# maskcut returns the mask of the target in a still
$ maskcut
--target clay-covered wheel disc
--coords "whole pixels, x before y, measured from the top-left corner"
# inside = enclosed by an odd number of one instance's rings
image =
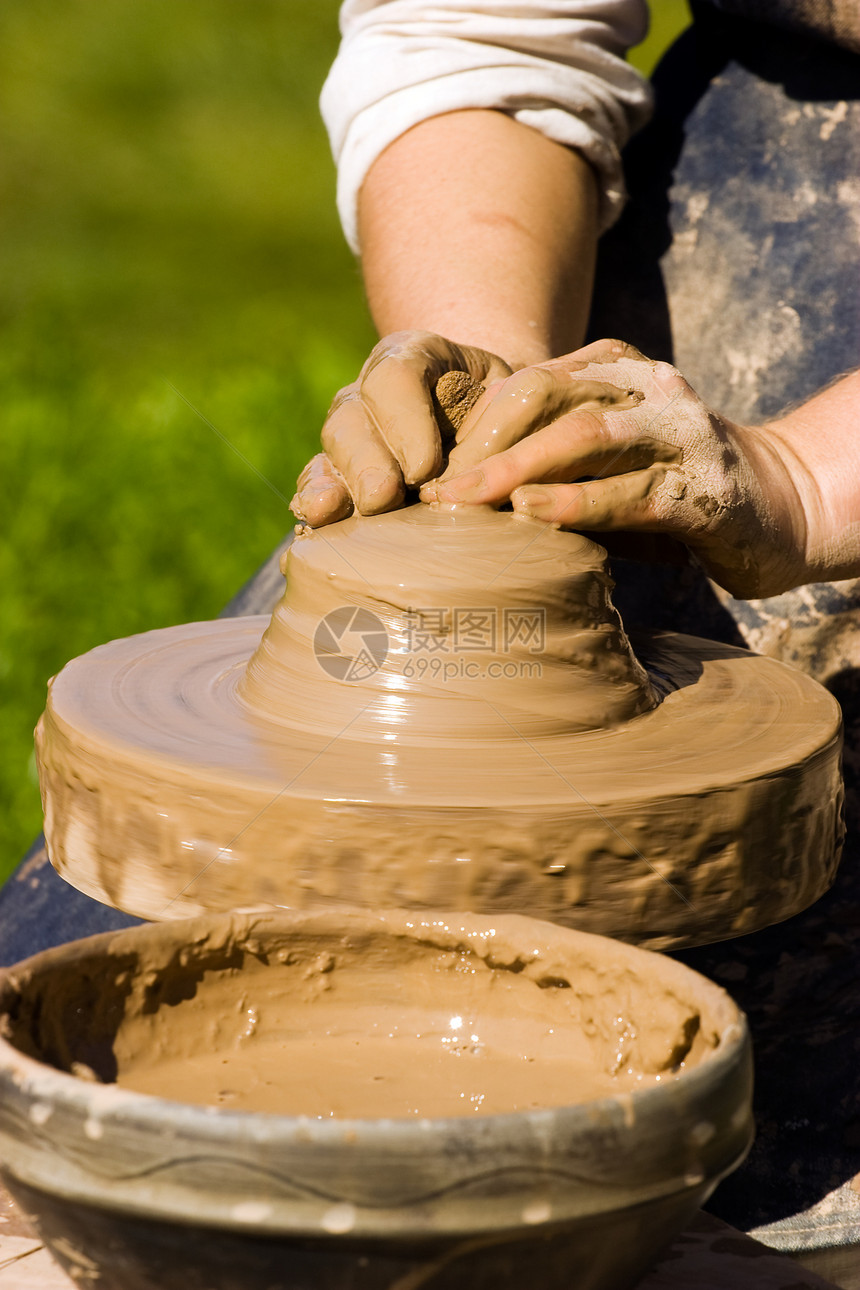
[[[380,738],[378,726],[363,711],[336,737],[285,730],[244,705],[236,687],[269,619],[259,617],[172,627],[104,645],[68,664],[53,682],[38,737],[49,855],[61,876],[91,896],[144,918],[161,919],[258,904],[297,907],[331,904],[521,912],[657,948],[693,945],[743,933],[786,918],[811,904],[832,882],[841,846],[840,712],[829,693],[805,676],[776,661],[707,641],[667,634],[633,640],[637,655],[665,696],[657,708],[615,729],[528,739],[512,727],[509,743],[466,741],[421,748]]]

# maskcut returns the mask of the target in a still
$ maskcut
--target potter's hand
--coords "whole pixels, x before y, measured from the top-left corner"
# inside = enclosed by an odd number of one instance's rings
[[[666,363],[653,362],[620,341],[600,341],[565,357],[519,371],[500,386],[490,400],[482,399],[479,417],[471,417],[442,477],[421,489],[422,500],[499,504],[510,498],[516,511],[566,527],[589,531],[628,530],[663,533],[680,539],[694,552],[710,576],[735,595],[745,597],[776,594],[805,579],[806,516],[798,487],[805,475],[795,451],[779,435],[778,426],[754,428],[735,424],[710,411],[678,372]]]
[[[322,431],[323,452],[312,459],[299,477],[297,493],[290,505],[296,516],[316,527],[339,520],[356,508],[363,514],[376,514],[394,509],[404,502],[406,488],[421,485],[438,474],[444,461],[443,433],[437,421],[432,393],[438,378],[448,371],[465,370],[477,381],[497,381],[510,375],[511,369],[501,358],[478,348],[457,345],[431,332],[410,331],[391,334],[376,344],[355,382],[341,390],[334,399]]]

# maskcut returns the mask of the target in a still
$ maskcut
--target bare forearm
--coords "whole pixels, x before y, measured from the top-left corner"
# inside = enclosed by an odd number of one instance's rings
[[[362,269],[372,315],[380,334],[413,329],[429,331],[497,353],[516,368],[574,350],[582,341],[590,305],[597,231],[597,186],[591,167],[580,156],[502,114],[490,111],[467,111],[429,119],[400,137],[374,162],[362,189],[359,206]]]
[[[356,383],[337,399],[324,429],[321,484],[305,478],[296,511],[314,523],[328,522],[354,503],[366,514],[401,504],[406,488],[434,480],[443,463],[443,448],[431,398],[432,378],[463,365],[490,388],[456,454],[443,482],[428,489],[448,501],[497,503],[511,497],[516,509],[567,527],[665,532],[688,543],[714,577],[737,596],[770,596],[798,584],[860,575],[860,372],[845,378],[787,416],[763,426],[736,425],[709,411],[677,371],[609,341],[578,352],[589,311],[596,242],[597,187],[591,168],[580,156],[496,111],[469,111],[430,119],[399,138],[376,159],[358,201],[362,264],[371,309],[380,334],[398,333],[375,348]],[[639,391],[640,402],[608,410],[605,398],[585,412],[576,391],[587,377],[623,395]],[[511,368],[539,365],[549,370],[508,377]],[[629,470],[619,468],[629,452]]]
[[[798,408],[768,426],[776,450],[790,471],[806,523],[806,546],[807,580],[831,580],[860,575],[860,405],[860,371],[843,378]]]

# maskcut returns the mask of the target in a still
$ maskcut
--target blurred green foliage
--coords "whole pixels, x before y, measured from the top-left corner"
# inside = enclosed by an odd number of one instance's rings
[[[8,0],[0,9],[0,419],[2,426],[0,577],[0,878],[11,869],[41,825],[31,736],[49,677],[69,658],[104,640],[172,622],[212,617],[274,546],[292,522],[285,504],[300,466],[315,449],[320,421],[333,391],[352,377],[374,339],[354,263],[342,240],[334,211],[334,173],[315,102],[337,42],[337,0],[146,0]],[[685,4],[664,0],[654,6],[657,27],[633,58],[645,71],[686,18]],[[272,485],[268,487],[170,387],[178,389]]]

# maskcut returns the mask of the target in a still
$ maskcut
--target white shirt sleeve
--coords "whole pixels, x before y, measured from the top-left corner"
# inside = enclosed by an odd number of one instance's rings
[[[541,0],[533,3],[504,0],[345,0],[341,9],[342,44],[322,91],[321,106],[338,169],[338,207],[348,243],[357,252],[357,197],[371,163],[394,139],[424,119],[461,109],[488,108],[500,110],[558,142],[578,149],[594,167],[601,183],[601,226],[606,229],[619,214],[625,195],[619,151],[633,131],[647,120],[651,105],[649,84],[624,59],[624,51],[644,38],[649,21],[646,0]]]

